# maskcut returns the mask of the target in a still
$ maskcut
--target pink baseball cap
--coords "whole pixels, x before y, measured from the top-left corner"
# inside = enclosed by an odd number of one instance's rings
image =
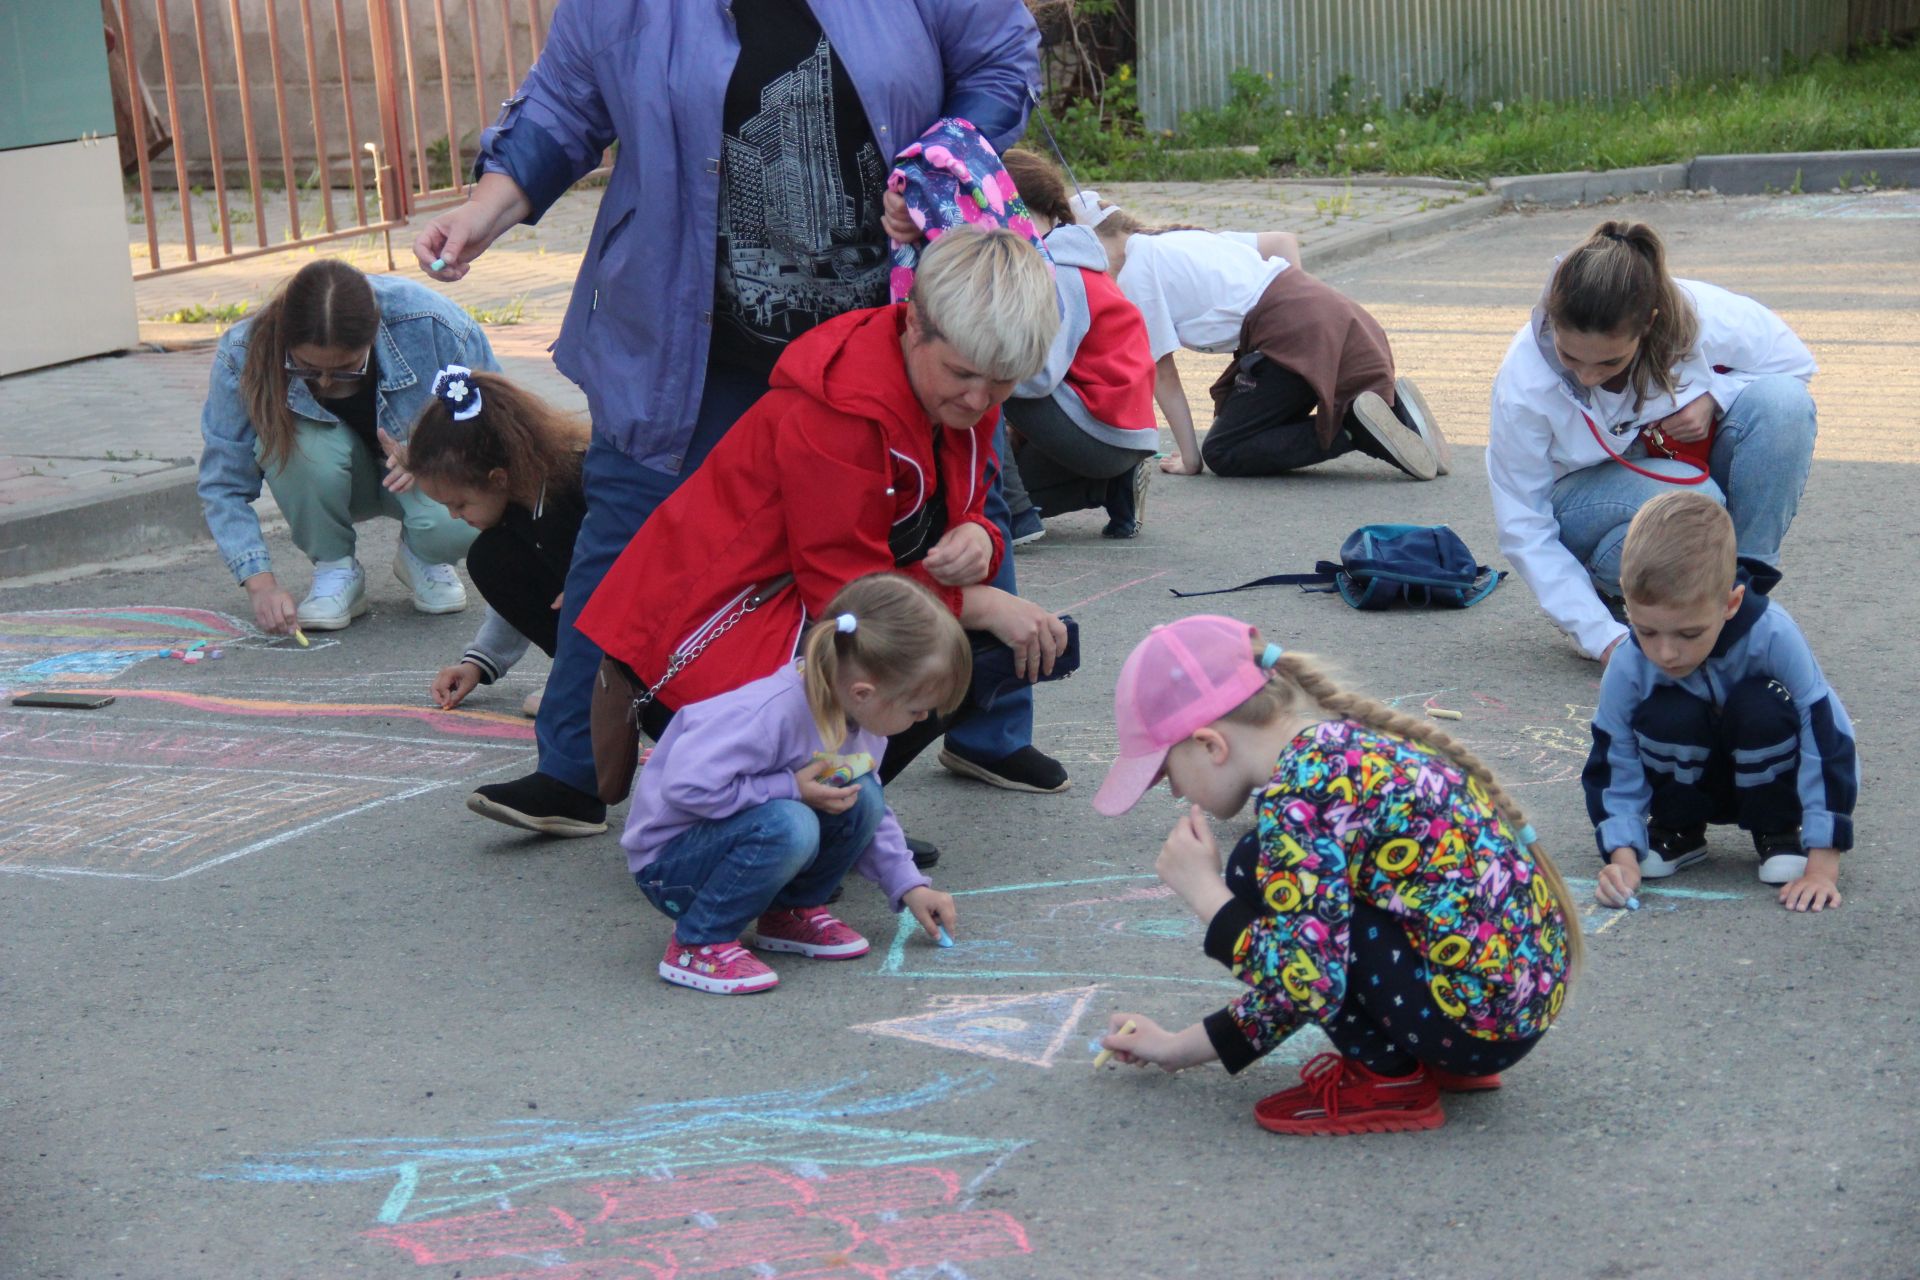
[[[1116,688],[1115,713],[1119,755],[1092,801],[1099,813],[1115,817],[1131,809],[1159,779],[1169,749],[1246,701],[1267,683],[1268,673],[1251,650],[1255,629],[1246,623],[1218,615],[1198,615],[1156,628],[1133,650],[1123,666]]]

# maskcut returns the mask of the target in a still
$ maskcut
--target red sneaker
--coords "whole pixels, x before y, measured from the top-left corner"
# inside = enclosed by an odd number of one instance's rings
[[[851,959],[869,952],[869,941],[837,919],[823,906],[798,908],[774,908],[763,913],[747,940],[748,945],[764,950],[795,953],[814,958],[829,959]]]
[[[1405,1078],[1382,1077],[1338,1053],[1324,1053],[1311,1058],[1301,1071],[1302,1084],[1264,1098],[1255,1107],[1256,1122],[1272,1132],[1306,1135],[1334,1135],[1412,1131],[1439,1128],[1445,1121],[1434,1082],[1423,1067]]]
[[[689,946],[680,943],[675,936],[670,936],[664,957],[657,968],[660,976],[669,982],[716,994],[743,994],[769,989],[779,982],[778,976],[772,969],[734,942]]]
[[[1468,1092],[1496,1090],[1502,1086],[1502,1078],[1498,1072],[1479,1075],[1464,1075],[1445,1070],[1432,1065],[1426,1065],[1424,1070],[1441,1092]]]

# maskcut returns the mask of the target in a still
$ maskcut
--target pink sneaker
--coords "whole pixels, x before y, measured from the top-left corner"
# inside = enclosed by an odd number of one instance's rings
[[[697,946],[682,945],[676,936],[670,936],[664,957],[658,967],[659,975],[669,982],[716,994],[742,994],[770,989],[780,981],[774,971],[734,941]]]
[[[865,954],[870,950],[868,940],[834,917],[824,906],[795,908],[773,908],[762,914],[746,942],[757,949],[795,953],[814,958],[831,959],[851,959]]]

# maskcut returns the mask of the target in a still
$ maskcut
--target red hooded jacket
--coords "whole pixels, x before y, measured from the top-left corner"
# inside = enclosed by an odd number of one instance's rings
[[[895,569],[888,533],[933,498],[937,447],[949,530],[969,521],[986,529],[995,549],[986,579],[996,572],[1006,548],[984,511],[997,408],[966,430],[942,428],[930,421],[908,381],[901,344],[906,304],[850,312],[818,326],[789,345],[774,370],[769,391],[731,428],[702,465],[643,525],[585,606],[576,624],[585,635],[652,685],[673,658],[716,626],[759,586],[790,572],[796,582],[721,633],[661,691],[659,700],[675,709],[731,690],[791,662],[804,628],[846,583],[865,574]],[[958,614],[962,591],[938,583],[917,563],[899,570],[931,588]]]

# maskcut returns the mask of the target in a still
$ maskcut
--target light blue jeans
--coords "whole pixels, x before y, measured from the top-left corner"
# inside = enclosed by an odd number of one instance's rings
[[[673,838],[655,861],[635,873],[636,882],[652,903],[676,922],[675,936],[681,944],[695,946],[734,941],[770,906],[803,907],[823,905],[873,839],[886,809],[881,786],[874,774],[859,779],[860,795],[854,805],[839,815],[818,811],[796,800],[774,800],[723,819],[701,822]]]
[[[1692,487],[1728,508],[1736,533],[1738,552],[1773,564],[1793,518],[1808,475],[1817,428],[1817,411],[1804,382],[1790,375],[1776,375],[1755,380],[1723,415],[1709,459],[1710,479]],[[1619,598],[1620,554],[1629,523],[1642,504],[1676,486],[1636,474],[1612,460],[1561,477],[1550,495],[1561,542],[1587,567],[1599,592]],[[1677,476],[1693,475],[1691,464],[1642,457],[1644,446],[1636,444],[1631,452],[1636,463],[1650,470]]]

